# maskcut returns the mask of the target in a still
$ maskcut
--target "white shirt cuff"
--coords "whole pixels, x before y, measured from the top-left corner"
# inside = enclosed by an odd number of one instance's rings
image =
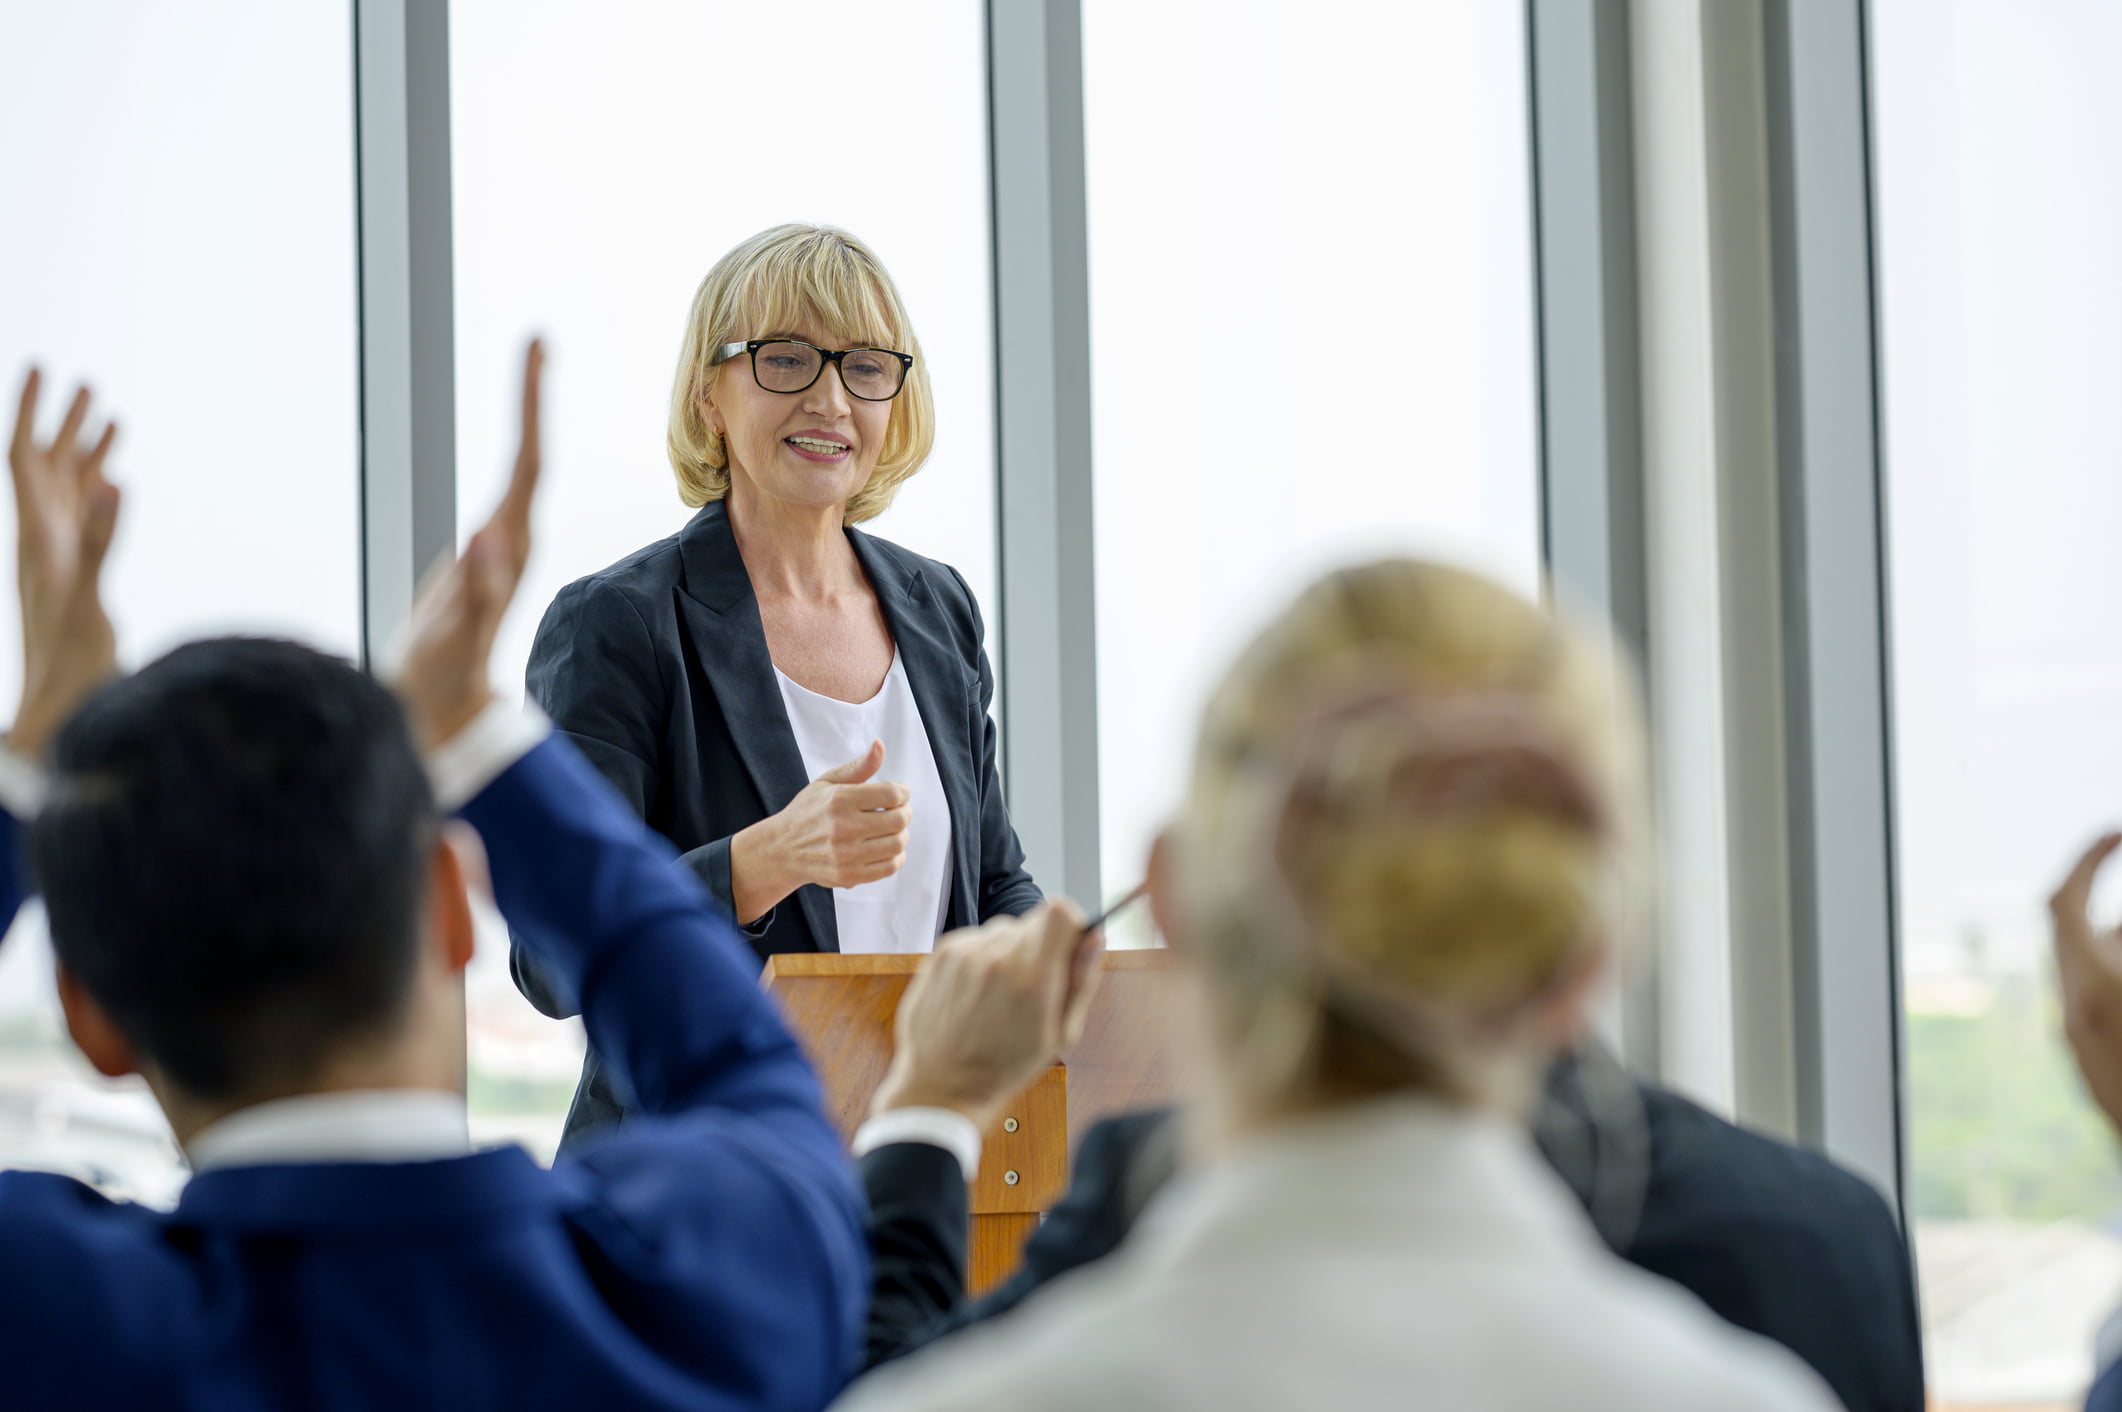
[[[978,1170],[983,1144],[981,1132],[968,1117],[948,1108],[911,1106],[888,1110],[865,1121],[857,1131],[851,1145],[852,1155],[859,1158],[881,1147],[897,1143],[914,1142],[940,1147],[956,1157],[968,1184],[973,1182]]]
[[[25,824],[38,816],[46,800],[49,789],[49,775],[45,768],[33,758],[0,744],[0,807]]]
[[[551,735],[550,720],[532,702],[518,705],[497,698],[465,727],[426,755],[425,763],[439,811],[446,815],[454,814],[516,762]]]

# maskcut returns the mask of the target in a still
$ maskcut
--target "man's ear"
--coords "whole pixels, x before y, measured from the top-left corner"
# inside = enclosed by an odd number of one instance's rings
[[[474,953],[475,936],[466,876],[477,869],[478,863],[466,857],[467,848],[460,831],[447,827],[438,833],[431,855],[425,933],[438,950],[438,956],[449,972],[462,972]]]
[[[140,1060],[133,1045],[83,983],[62,962],[56,965],[56,985],[63,1014],[70,1035],[78,1048],[98,1072],[106,1077],[117,1078],[140,1072]]]
[[[1171,950],[1185,952],[1191,943],[1178,906],[1175,849],[1170,830],[1159,831],[1152,845],[1147,869],[1148,901],[1154,926]]]

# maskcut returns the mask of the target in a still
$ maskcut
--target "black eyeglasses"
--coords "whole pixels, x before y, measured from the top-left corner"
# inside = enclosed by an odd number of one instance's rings
[[[786,394],[800,393],[815,384],[827,362],[839,365],[841,381],[850,395],[862,400],[887,401],[897,396],[914,361],[913,356],[890,350],[864,347],[830,351],[793,339],[760,339],[722,344],[711,361],[712,366],[749,352],[755,381],[764,390]]]

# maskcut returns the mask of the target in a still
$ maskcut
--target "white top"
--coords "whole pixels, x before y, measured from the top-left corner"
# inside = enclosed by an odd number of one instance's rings
[[[904,783],[910,791],[911,814],[905,858],[897,874],[875,882],[832,891],[841,953],[927,953],[945,923],[952,877],[952,822],[929,740],[901,660],[896,653],[881,689],[867,702],[850,703],[809,691],[776,668],[776,678],[807,776],[812,779],[865,753],[874,739],[884,742],[885,757],[876,778]]]
[[[1394,1097],[1247,1138],[1215,1164],[1182,1177],[1157,1197],[1117,1253],[1062,1277],[1009,1315],[957,1333],[856,1383],[839,1412],[1106,1409],[1448,1408],[1503,1412],[1832,1412],[1839,1404],[1814,1372],[1786,1349],[1724,1323],[1684,1289],[1619,1261],[1601,1246],[1588,1218],[1514,1124],[1419,1100]]]

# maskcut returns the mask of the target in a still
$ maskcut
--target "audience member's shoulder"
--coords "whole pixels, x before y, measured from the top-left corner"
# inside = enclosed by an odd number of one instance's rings
[[[1895,1229],[1893,1216],[1883,1197],[1869,1183],[1820,1154],[1733,1123],[1668,1090],[1645,1086],[1642,1093],[1654,1154],[1654,1178],[1665,1201],[1716,1219],[1746,1218],[1773,1221],[1792,1217],[1816,1224],[1825,1216]]]
[[[20,1170],[0,1170],[0,1242],[17,1251],[33,1248],[36,1241],[71,1239],[70,1232],[94,1229],[111,1233],[103,1239],[122,1238],[125,1232],[152,1239],[166,1219],[150,1207],[110,1199],[79,1179],[54,1173]]]
[[[55,1328],[99,1326],[112,1311],[85,1307],[68,1312],[63,1306],[108,1296],[151,1301],[174,1296],[174,1291],[156,1286],[184,1274],[185,1243],[166,1215],[148,1207],[111,1200],[72,1177],[37,1172],[0,1171],[0,1267],[9,1273],[0,1283],[0,1310],[22,1311],[35,1304],[38,1325]],[[0,1326],[19,1330],[20,1325],[11,1318],[0,1318]],[[94,1326],[74,1323],[77,1318],[94,1319]]]
[[[1026,1307],[964,1329],[862,1378],[833,1409],[839,1412],[981,1412],[998,1406],[1040,1412],[1124,1406],[1151,1411],[1175,1404],[1160,1392],[1174,1354],[1169,1348],[1144,1350],[1135,1290],[1125,1276],[1128,1256],[1124,1253],[1073,1271],[1043,1288]]]
[[[1785,1347],[1725,1322],[1677,1284],[1615,1261],[1609,1268],[1612,1296],[1597,1301],[1598,1313],[1575,1331],[1590,1341],[1579,1353],[1588,1368],[1607,1362],[1603,1376],[1611,1405],[1661,1409],[1710,1408],[1775,1412],[1828,1412],[1840,1405],[1816,1371]]]
[[[1307,1330],[1277,1330],[1275,1315],[1231,1287],[1260,1271],[1223,1265],[1143,1282],[1126,1251],[1061,1278],[1019,1310],[947,1338],[862,1380],[850,1392],[840,1412],[969,1412],[999,1406],[1047,1412],[1090,1412],[1119,1405],[1149,1412],[1203,1406],[1365,1406],[1390,1387],[1410,1405],[1485,1406],[1504,1412],[1531,1412],[1565,1404],[1592,1412],[1833,1412],[1835,1401],[1811,1370],[1787,1351],[1727,1326],[1671,1285],[1601,1256],[1595,1268],[1542,1281],[1528,1303],[1565,1298],[1568,1319],[1488,1321],[1477,1297],[1472,1318],[1445,1332],[1409,1308],[1349,1308],[1344,1328],[1330,1314]],[[1257,1291],[1270,1311],[1280,1291]],[[1574,1390],[1568,1404],[1555,1400],[1564,1387]]]
[[[2085,1412],[2122,1412],[2122,1362],[2110,1366],[2096,1379],[2085,1404]]]
[[[1167,1106],[1137,1110],[1102,1119],[1087,1130],[1080,1144],[1078,1161],[1086,1160],[1093,1155],[1123,1164],[1131,1164],[1146,1144],[1155,1141],[1162,1142],[1170,1136],[1170,1124],[1176,1119],[1176,1109]]]

